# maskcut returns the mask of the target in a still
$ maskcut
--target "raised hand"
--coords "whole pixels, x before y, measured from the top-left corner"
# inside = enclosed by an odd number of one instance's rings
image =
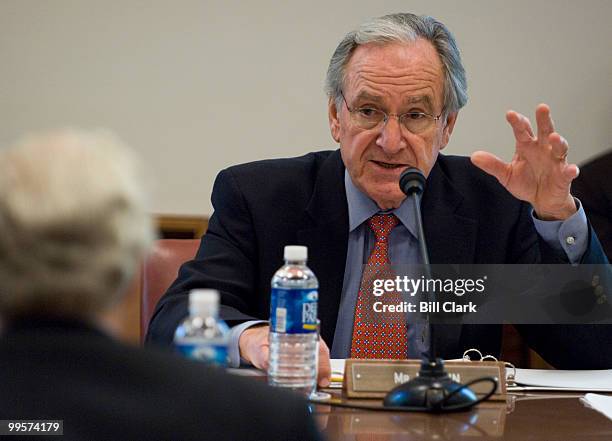
[[[570,193],[571,181],[580,174],[577,165],[567,163],[568,142],[555,131],[549,108],[546,104],[540,104],[536,109],[537,138],[534,134],[529,119],[514,111],[507,112],[506,119],[512,127],[516,141],[516,151],[511,162],[507,163],[490,153],[482,151],[475,152],[470,156],[473,163],[486,172],[496,177],[503,186],[518,199],[529,202],[533,206],[538,218],[545,220],[565,220],[578,210]]]

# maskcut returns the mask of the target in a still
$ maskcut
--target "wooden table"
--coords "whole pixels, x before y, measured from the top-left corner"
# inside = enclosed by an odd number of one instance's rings
[[[511,395],[506,402],[487,402],[468,412],[435,415],[423,413],[407,413],[348,409],[321,404],[312,404],[312,409],[320,428],[330,441],[341,440],[345,441],[448,440],[508,440],[569,441],[612,440],[612,421],[595,411],[585,407],[579,399],[584,394],[533,393],[528,395]],[[340,391],[334,391],[335,397],[339,397]]]

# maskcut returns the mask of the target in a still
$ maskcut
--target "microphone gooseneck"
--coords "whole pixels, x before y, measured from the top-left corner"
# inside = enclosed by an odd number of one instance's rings
[[[443,360],[436,357],[434,329],[430,322],[430,315],[427,311],[427,325],[429,329],[430,343],[429,360],[423,360],[417,377],[392,389],[386,396],[384,400],[385,407],[392,407],[401,410],[432,412],[446,412],[464,410],[469,408],[491,395],[497,387],[497,380],[490,378],[480,379],[476,381],[490,381],[494,386],[489,395],[479,399],[469,387],[470,383],[463,385],[452,380],[445,368]],[[400,175],[399,184],[400,190],[413,200],[418,234],[419,247],[424,269],[425,277],[431,280],[431,269],[428,251],[425,239],[421,209],[421,198],[425,188],[426,178],[422,171],[416,168],[409,168]],[[428,302],[435,301],[434,292],[428,292]]]
[[[408,168],[400,175],[399,186],[403,193],[413,200],[416,220],[420,253],[424,267],[425,277],[431,279],[431,272],[429,256],[424,233],[421,211],[421,198],[425,188],[426,178],[423,172],[417,168]]]

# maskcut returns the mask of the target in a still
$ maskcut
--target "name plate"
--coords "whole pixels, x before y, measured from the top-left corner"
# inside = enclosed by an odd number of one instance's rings
[[[351,398],[383,398],[393,388],[418,376],[421,364],[421,360],[380,360],[358,359],[346,359],[343,386],[347,396]],[[498,382],[498,387],[491,399],[505,399],[506,387],[505,367],[503,362],[487,361],[447,361],[445,365],[447,372],[454,381],[461,383],[466,383],[475,379],[488,376],[496,378]],[[478,395],[484,395],[491,389],[491,382],[484,382],[469,387]]]

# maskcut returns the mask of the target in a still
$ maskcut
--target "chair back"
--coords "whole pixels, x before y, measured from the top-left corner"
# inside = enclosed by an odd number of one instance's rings
[[[142,272],[141,309],[140,313],[141,342],[143,341],[147,331],[149,322],[152,316],[158,302],[161,297],[177,277],[180,266],[185,262],[192,259],[196,254],[200,241],[199,239],[160,239],[155,242],[151,251],[143,264]]]

